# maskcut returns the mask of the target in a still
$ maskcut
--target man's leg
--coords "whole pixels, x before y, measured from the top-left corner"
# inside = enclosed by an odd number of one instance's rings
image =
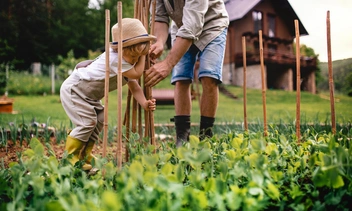
[[[200,125],[200,131],[199,136],[202,141],[205,137],[212,137],[213,135],[212,129],[215,119],[218,104],[219,92],[218,86],[218,82],[212,78],[207,77],[203,77],[201,80],[203,91],[201,96],[200,111],[201,116]]]
[[[189,141],[190,129],[191,102],[191,91],[190,89],[192,80],[194,77],[194,67],[199,50],[195,45],[192,45],[181,59],[176,65],[173,69],[172,73],[171,84],[175,85],[174,91],[175,113],[174,122],[175,120],[176,138],[176,143],[177,147],[181,146],[183,141]]]
[[[222,81],[222,77],[223,63],[226,45],[227,29],[224,29],[222,33],[208,44],[199,54],[199,76],[202,86],[201,107],[200,138],[201,140],[205,137],[210,137],[213,135],[212,130],[213,125],[215,120],[215,116],[218,104],[219,91],[218,86]]]
[[[182,146],[182,142],[189,141],[190,129],[190,125],[191,103],[190,82],[191,81],[179,81],[175,83],[174,97],[175,107],[175,112],[176,116],[174,117],[176,133],[176,146],[178,147]]]

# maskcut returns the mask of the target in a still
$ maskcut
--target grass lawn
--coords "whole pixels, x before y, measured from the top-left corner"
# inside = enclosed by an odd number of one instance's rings
[[[45,96],[8,96],[14,99],[14,110],[18,114],[0,114],[0,125],[4,126],[11,122],[15,122],[19,124],[23,122],[27,124],[33,120],[40,123],[47,123],[51,126],[57,127],[64,126],[69,126],[70,122],[63,109],[60,102],[59,95],[49,95]],[[289,123],[293,124],[296,117],[296,92],[290,92],[279,90],[267,90],[266,95],[266,101],[267,123],[270,124]],[[331,115],[330,108],[329,93],[315,95],[305,92],[301,92],[301,103],[300,105],[301,123],[330,123]],[[243,96],[243,91],[241,87],[225,86],[228,90],[238,97],[238,99],[232,99],[220,93],[219,105],[217,113],[217,122],[221,122],[240,123],[244,121]],[[247,92],[247,120],[249,124],[254,123],[263,123],[263,103],[261,90],[248,89]],[[350,123],[352,120],[352,98],[347,96],[335,95],[335,103],[336,123],[341,124]],[[173,105],[159,105],[154,113],[155,123],[162,124],[172,123],[169,121],[174,115],[174,109]],[[117,91],[109,93],[109,125],[116,125],[117,111]],[[193,101],[193,105],[191,121],[194,123],[199,123],[199,107],[197,101]],[[127,86],[123,87],[123,99],[127,99]],[[122,111],[124,115],[127,100],[124,100],[122,104]],[[174,88],[170,85],[168,88]]]

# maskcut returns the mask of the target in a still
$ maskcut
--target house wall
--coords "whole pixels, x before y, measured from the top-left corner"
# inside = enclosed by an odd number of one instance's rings
[[[225,52],[223,70],[222,74],[223,76],[223,83],[226,84],[232,84],[232,73],[234,69],[235,63],[235,55],[234,50],[236,49],[234,39],[235,41],[234,35],[235,37],[235,27],[233,26],[233,22],[231,22],[228,28],[227,38]]]
[[[267,35],[268,33],[267,14],[275,14],[275,12],[270,1],[271,0],[264,0],[256,6],[250,11],[241,19],[230,22],[229,28],[228,29],[227,42],[224,61],[223,78],[223,83],[228,84],[239,85],[238,83],[242,84],[241,79],[235,79],[235,75],[238,75],[235,70],[235,61],[236,55],[242,53],[242,37],[244,33],[249,32],[253,32],[254,29],[252,16],[252,12],[256,10],[263,12],[263,35]],[[289,33],[285,24],[277,16],[276,21],[276,36],[282,39],[292,39]],[[254,51],[254,45],[253,40],[246,43],[246,52]],[[292,52],[291,46],[283,46],[278,46],[278,51],[287,51]],[[263,43],[263,48],[266,49],[266,43]],[[255,40],[259,41],[259,37]]]
[[[277,87],[281,87],[279,88],[288,91],[293,91],[293,72],[291,68],[288,69],[281,72],[283,73],[281,74],[276,82],[277,82]]]
[[[261,89],[262,89],[261,67],[260,65],[251,65],[246,68],[246,83],[248,88]],[[235,69],[232,76],[232,83],[237,86],[243,86],[243,67],[237,67],[239,68],[235,68]],[[264,78],[265,84],[264,83],[266,89],[267,86],[266,81],[266,66],[264,66],[265,80]]]
[[[265,88],[270,89],[280,89],[288,91],[294,91],[294,83],[293,72],[292,68],[285,69],[281,69],[278,73],[271,73],[272,67],[264,65],[265,77]],[[224,69],[228,69],[226,71],[228,75],[224,75],[224,78],[231,77],[231,79],[226,79],[222,82],[226,84],[231,84],[237,86],[243,86],[243,67],[236,67],[232,64],[228,64],[224,65]],[[261,67],[258,63],[258,65],[250,65],[246,67],[247,69],[246,75],[247,83],[248,88],[262,89],[261,74]],[[268,77],[274,77],[275,77],[271,83],[269,87],[268,81]],[[305,86],[307,86],[312,83],[307,80]],[[312,75],[314,77],[314,73],[308,77],[313,80]],[[309,86],[307,91],[313,90],[315,88],[309,88]],[[230,65],[232,70],[230,73]]]
[[[293,38],[295,38],[291,36],[286,24],[283,21],[276,13],[273,7],[272,2],[271,0],[264,0],[256,6],[250,11],[250,14],[252,14],[252,11],[259,11],[263,12],[263,29],[262,31],[263,35],[267,35],[268,36],[269,27],[268,22],[268,16],[269,14],[274,15],[276,16],[275,23],[276,21],[275,37],[282,39],[291,40],[293,44]],[[288,52],[293,53],[293,49],[292,49],[291,45],[279,44],[278,47],[278,51]],[[266,48],[268,43],[263,43],[263,48]]]
[[[252,11],[261,11],[263,14],[263,28],[262,32],[263,36],[268,34],[268,19],[267,15],[269,14],[276,15],[270,0],[264,0],[247,13],[242,19],[233,21],[230,23],[227,40],[227,49],[226,53],[231,55],[226,55],[224,63],[234,62],[233,54],[235,55],[242,52],[242,37],[245,32],[249,32],[258,33],[253,31],[254,29],[252,15]],[[292,40],[293,43],[293,37],[291,36],[287,27],[282,20],[277,15],[276,20],[276,37],[281,39]],[[292,45],[278,44],[278,51],[284,52],[293,53]],[[246,45],[248,51],[255,50],[251,42]],[[267,43],[263,43],[263,49],[267,48]]]
[[[305,77],[302,83],[302,89],[306,91],[310,92],[314,94],[316,93],[315,75],[315,72],[313,71],[309,73],[307,77]]]
[[[222,82],[227,85],[232,85],[230,84],[234,85],[234,84],[232,80],[233,77],[231,76],[234,74],[235,70],[235,64],[233,61],[232,63],[228,63],[223,65],[223,70],[222,74],[223,78]]]
[[[280,63],[283,62],[289,62],[289,60],[281,61],[277,58],[283,58],[283,57],[295,60],[295,55],[293,49],[293,40],[295,37],[291,35],[290,30],[281,17],[275,12],[273,4],[275,4],[275,0],[263,0],[245,15],[242,19],[231,21],[228,30],[227,43],[224,62],[223,77],[223,83],[238,86],[243,86],[243,65],[238,63],[240,58],[238,56],[243,54],[242,48],[242,38],[245,33],[251,33],[251,36],[246,36],[246,52],[255,52],[255,46],[254,44],[259,42],[259,34],[257,38],[256,35],[259,32],[254,32],[254,25],[252,17],[252,11],[261,11],[263,15],[263,25],[262,31],[263,37],[268,37],[268,15],[276,15],[275,23],[276,27],[275,34],[275,39],[263,39],[263,51],[268,53],[268,44],[275,44],[277,47],[277,51],[272,55],[269,51],[269,57],[271,60],[264,61],[266,72],[266,86],[270,89],[283,89],[289,91],[295,90],[294,63]],[[247,87],[261,89],[261,72],[259,62],[259,51],[255,62],[247,64]],[[316,92],[314,71],[312,71],[310,75],[304,77],[303,83],[304,90],[314,93]],[[274,40],[285,40],[283,42]],[[247,63],[248,60],[249,54],[247,54]]]

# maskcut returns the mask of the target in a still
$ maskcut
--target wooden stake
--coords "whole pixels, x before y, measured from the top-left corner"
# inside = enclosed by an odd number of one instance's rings
[[[331,41],[330,22],[330,11],[327,11],[327,16],[326,20],[327,28],[327,46],[328,60],[329,78],[330,99],[331,112],[332,130],[333,134],[336,134],[336,129],[335,114],[334,95],[334,86],[333,75],[331,49]]]
[[[156,4],[156,0],[152,0],[151,3],[152,3],[151,5],[152,7],[151,12],[152,10],[151,17],[151,25],[150,32],[153,36],[154,34],[154,28],[155,18]]]
[[[126,129],[126,136],[125,153],[125,161],[128,162],[129,160],[129,153],[128,148],[127,146],[129,141],[130,135],[130,114],[131,102],[132,94],[130,90],[128,90],[127,101],[126,109],[125,114],[124,122]]]
[[[264,123],[264,136],[267,136],[267,126],[266,109],[266,81],[264,65],[263,50],[262,32],[262,30],[259,30],[259,36],[260,54],[261,71],[262,87],[262,97],[263,105]]]
[[[118,133],[117,140],[118,144],[117,142],[118,147],[117,152],[117,158],[118,168],[121,169],[122,165],[122,57],[123,53],[122,42],[123,38],[122,37],[122,2],[118,1],[117,7],[118,15],[118,32],[119,36],[118,43],[118,64],[117,85],[117,98],[118,110],[117,121],[118,119],[117,126],[117,135]]]
[[[246,90],[247,82],[246,75],[247,69],[246,64],[247,66],[246,59],[246,37],[244,36],[242,36],[242,42],[243,60],[243,101],[244,117],[244,121],[245,131],[248,131],[247,114],[246,104],[247,102]]]
[[[143,136],[142,123],[142,111],[141,107],[137,102],[135,98],[133,98],[133,110],[132,119],[132,132],[137,132],[137,125],[138,127],[138,132],[140,139],[139,138],[140,142]],[[135,5],[134,18],[141,20],[142,12],[143,0],[141,3],[141,0],[135,0]],[[140,85],[141,84],[141,80],[139,79],[138,81]]]
[[[148,14],[146,8],[145,10],[146,3],[144,0],[141,4],[141,15],[140,19],[147,31],[148,31]],[[150,137],[150,112],[145,110],[144,112],[145,128],[144,133],[144,137]],[[147,87],[143,86],[143,88],[146,98],[149,99],[150,93],[150,87]],[[145,65],[145,69],[149,69],[150,65],[148,55],[146,57]],[[145,77],[145,73],[144,72],[143,77]]]
[[[108,105],[109,85],[109,80],[110,70],[109,61],[110,37],[110,12],[109,10],[105,10],[105,20],[106,18],[105,25],[105,72],[106,70],[105,79],[105,88],[104,93],[105,97],[104,110],[104,122],[103,151],[102,155],[104,159],[106,156],[107,141],[108,135]]]
[[[125,161],[128,162],[129,158],[129,154],[128,150],[127,145],[129,141],[130,135],[130,129],[132,132],[136,132],[136,121],[137,117],[135,106],[137,102],[132,96],[132,94],[130,90],[128,90],[127,101],[126,109],[125,114],[125,119],[124,123],[126,127],[126,138],[125,157]],[[134,5],[134,18],[138,18],[139,14],[139,0],[135,0]],[[133,113],[132,116],[132,130],[131,128],[130,120],[131,112],[131,100],[132,102]]]
[[[295,20],[294,23],[295,23],[296,39],[296,133],[298,144],[300,141],[300,87],[301,83],[300,68],[300,38],[299,25],[298,20]]]
[[[139,16],[139,7],[140,3],[139,5],[139,0],[135,0],[134,7],[134,18],[138,18]]]
[[[154,120],[154,112],[152,111],[148,111],[149,115],[149,119],[150,123],[149,125],[150,129],[150,134],[149,134],[151,139],[151,143],[155,148],[156,149],[155,135]],[[151,28],[150,32],[153,36],[154,34],[154,30],[155,14],[156,4],[156,0],[153,0],[152,9]],[[151,100],[152,98],[152,89],[151,87],[147,87],[148,93],[149,93],[148,98],[149,99]],[[147,56],[147,61],[148,69],[151,65],[150,58],[151,57]],[[156,150],[153,151],[156,152]],[[149,11],[148,9],[147,11]]]
[[[138,133],[140,137],[139,141],[140,140],[141,142],[142,138],[143,131],[142,118],[142,107],[138,104],[137,108],[138,106]]]
[[[154,124],[154,113],[150,111],[145,111],[145,117],[144,115],[145,121],[145,131],[144,136],[146,137],[150,137],[151,141],[151,144],[156,145],[155,141]],[[147,30],[148,32],[148,26],[149,8],[152,2],[144,1],[140,4],[140,6],[139,10],[142,11],[138,14],[140,14],[140,19],[144,26]],[[144,91],[147,99],[152,99],[152,91],[151,87],[145,87],[144,85]],[[149,56],[147,54],[146,60],[145,69],[149,69],[149,68],[151,64]],[[154,0],[152,11],[152,16],[153,16],[155,12],[155,7],[156,3]],[[154,21],[155,17],[155,15],[152,19],[152,25]],[[153,32],[153,25],[151,31],[151,35]],[[139,12],[134,12],[137,13]]]
[[[138,108],[138,104],[136,100],[134,99],[136,98],[133,98],[132,105],[132,132],[135,133],[137,132],[137,118]]]

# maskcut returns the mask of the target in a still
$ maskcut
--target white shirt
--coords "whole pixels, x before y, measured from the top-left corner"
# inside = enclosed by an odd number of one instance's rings
[[[88,66],[76,69],[75,69],[80,77],[82,79],[92,81],[100,80],[104,80],[106,72],[105,73],[106,68],[105,63],[106,57],[104,52],[98,57],[90,64]],[[115,52],[110,48],[109,54],[110,78],[116,76],[118,72],[118,53]],[[129,63],[122,59],[122,73],[127,71],[134,67],[134,65],[129,64]]]

